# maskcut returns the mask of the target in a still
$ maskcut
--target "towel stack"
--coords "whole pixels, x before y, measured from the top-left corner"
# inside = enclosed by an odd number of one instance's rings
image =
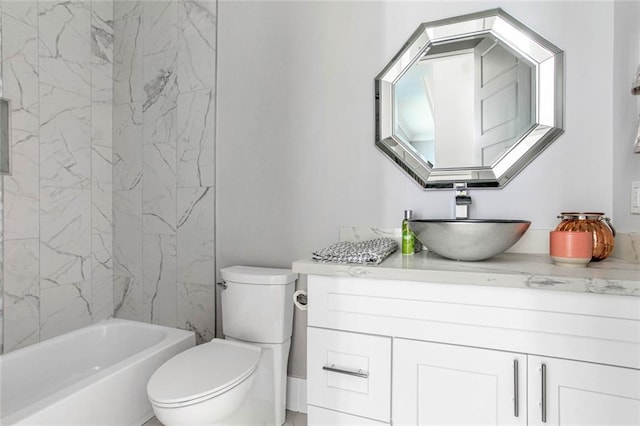
[[[351,242],[347,241],[334,244],[321,250],[312,253],[314,260],[326,262],[346,263],[350,263],[370,265],[376,265],[380,263],[387,257],[398,249],[398,243],[394,240],[390,238],[378,238],[378,239],[356,242]]]

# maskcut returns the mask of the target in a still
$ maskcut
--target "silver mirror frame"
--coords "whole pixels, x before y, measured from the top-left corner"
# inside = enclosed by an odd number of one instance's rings
[[[376,146],[410,176],[424,189],[451,189],[455,183],[466,183],[468,187],[502,187],[506,184],[552,142],[564,132],[564,52],[554,45],[499,8],[482,12],[421,24],[402,48],[375,79]],[[394,93],[395,85],[408,69],[434,46],[478,38],[486,35],[492,35],[528,61],[534,69],[536,110],[534,125],[514,145],[510,150],[490,166],[451,168],[438,168],[415,153],[411,147],[395,134]]]

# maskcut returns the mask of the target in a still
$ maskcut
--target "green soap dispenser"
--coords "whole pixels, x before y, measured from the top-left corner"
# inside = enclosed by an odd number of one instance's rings
[[[409,226],[409,221],[412,217],[412,210],[404,210],[404,219],[402,222],[402,255],[410,255],[414,254],[415,250],[415,237],[412,231]]]

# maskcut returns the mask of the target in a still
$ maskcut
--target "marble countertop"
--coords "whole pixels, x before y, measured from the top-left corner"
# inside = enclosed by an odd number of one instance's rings
[[[611,258],[598,262],[592,262],[586,267],[570,267],[554,265],[547,254],[506,253],[485,261],[477,262],[461,262],[449,260],[426,252],[408,256],[395,252],[378,265],[364,266],[366,265],[329,263],[315,261],[310,258],[293,262],[292,269],[296,273],[330,276],[415,281],[517,288],[525,288],[640,297],[640,264],[627,262]]]

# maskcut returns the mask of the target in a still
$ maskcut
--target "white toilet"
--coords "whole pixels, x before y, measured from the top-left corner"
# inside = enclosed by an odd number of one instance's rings
[[[147,393],[156,416],[165,426],[184,425],[283,425],[285,418],[287,361],[291,342],[293,310],[293,293],[297,275],[286,269],[278,269],[235,266],[220,270],[224,285],[221,294],[223,332],[227,340],[219,339],[188,349],[169,360],[157,369],[148,382]]]

